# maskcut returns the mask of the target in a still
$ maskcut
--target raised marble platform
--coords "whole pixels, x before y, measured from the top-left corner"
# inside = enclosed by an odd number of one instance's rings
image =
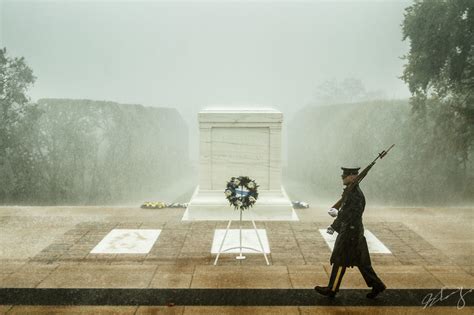
[[[200,190],[198,186],[181,220],[239,220],[240,216],[240,212],[231,207],[225,196],[223,191]],[[256,221],[299,221],[298,217],[284,189],[279,190],[259,191],[259,197],[254,207],[243,211],[242,219],[245,221],[255,220]]]

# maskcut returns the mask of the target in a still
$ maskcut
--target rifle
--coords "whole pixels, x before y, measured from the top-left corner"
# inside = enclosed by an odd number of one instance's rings
[[[378,154],[377,158],[368,165],[363,171],[358,174],[354,181],[354,182],[347,186],[342,195],[341,199],[340,199],[331,207],[339,210],[342,204],[342,202],[345,198],[349,192],[353,190],[355,186],[359,184],[364,178],[368,173],[370,169],[374,166],[376,161],[380,158],[381,159],[393,148],[395,144],[392,144],[387,150],[383,150],[382,152]]]

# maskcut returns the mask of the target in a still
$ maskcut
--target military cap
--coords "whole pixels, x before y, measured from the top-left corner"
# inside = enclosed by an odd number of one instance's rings
[[[343,169],[343,174],[341,175],[345,176],[354,175],[358,175],[358,170],[359,172],[360,167],[352,168],[341,167],[342,171]]]

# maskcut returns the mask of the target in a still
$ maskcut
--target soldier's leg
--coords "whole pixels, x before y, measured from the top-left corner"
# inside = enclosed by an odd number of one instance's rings
[[[371,265],[366,265],[368,266],[358,266],[359,270],[361,273],[368,287],[380,288],[385,287],[384,283],[381,280],[377,275]]]
[[[339,292],[339,287],[340,285],[345,272],[346,268],[345,266],[340,266],[333,264],[329,283],[328,287],[331,291],[335,292]]]

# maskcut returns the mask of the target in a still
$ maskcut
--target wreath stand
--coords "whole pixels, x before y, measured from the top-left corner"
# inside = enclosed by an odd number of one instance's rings
[[[235,249],[239,249],[239,256],[236,256],[236,259],[241,260],[247,259],[245,258],[247,257],[242,255],[242,249],[246,249],[254,251],[258,253],[262,253],[264,256],[267,265],[269,265],[269,262],[263,246],[263,244],[259,235],[257,229],[255,222],[252,217],[251,223],[252,222],[256,235],[260,245],[261,250],[250,247],[242,246],[242,215],[243,209],[239,208],[240,213],[239,228],[239,246],[235,247],[228,248],[222,251],[222,248],[226,239],[229,230],[233,220],[229,220],[223,239],[221,243],[216,257],[214,263],[216,265],[221,253],[231,250]]]

